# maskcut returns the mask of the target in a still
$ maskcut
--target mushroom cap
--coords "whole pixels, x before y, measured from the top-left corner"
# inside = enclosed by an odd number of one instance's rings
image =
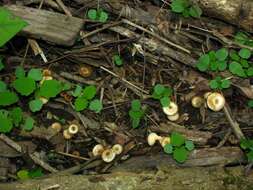
[[[180,116],[179,117],[179,113],[177,113],[173,115],[168,115],[167,117],[170,121],[174,121],[178,120]]]
[[[162,137],[158,135],[155,133],[150,133],[148,136],[147,140],[149,145],[149,146],[153,146],[156,142],[156,141],[161,139]]]
[[[89,66],[83,66],[79,68],[79,74],[84,77],[88,77],[91,76],[92,72],[92,68]]]
[[[74,124],[72,124],[68,127],[68,131],[70,135],[74,135],[74,134],[78,133],[79,129],[78,125]]]
[[[170,102],[169,106],[165,107],[163,107],[163,112],[167,115],[169,116],[172,115],[176,114],[178,111],[178,107],[176,103],[172,102]]]
[[[67,140],[72,138],[72,136],[73,135],[69,134],[68,130],[64,130],[63,133],[64,138],[67,139]]]
[[[107,149],[103,151],[102,155],[102,159],[103,161],[108,163],[112,161],[113,161],[116,156],[115,152],[111,149]]]
[[[46,98],[41,96],[41,97],[38,98],[42,101],[43,104],[45,104],[50,100]]]
[[[99,144],[98,144],[96,145],[95,145],[92,151],[92,152],[94,156],[98,156],[102,154],[104,150],[104,149],[103,145]]]
[[[194,96],[191,101],[192,106],[196,108],[200,108],[204,103],[204,99],[202,97],[198,96]]]
[[[118,144],[114,144],[116,145],[113,145],[112,149],[115,154],[118,155],[122,153],[123,152],[123,148],[122,145]]]
[[[206,92],[204,93],[204,97],[206,100],[211,93],[212,95],[212,92]]]
[[[163,148],[166,144],[170,144],[171,140],[170,137],[164,137],[160,140],[159,141],[160,143]]]
[[[213,93],[211,93],[207,98],[207,104],[208,108],[214,111],[220,111],[222,108],[223,110],[223,108],[225,104],[225,99],[223,95],[219,93],[215,92]]]
[[[52,74],[51,70],[47,69],[44,69],[42,72],[43,76],[52,76]]]
[[[60,132],[62,128],[62,125],[58,122],[53,122],[55,123],[51,124],[51,128],[57,131],[58,132]]]

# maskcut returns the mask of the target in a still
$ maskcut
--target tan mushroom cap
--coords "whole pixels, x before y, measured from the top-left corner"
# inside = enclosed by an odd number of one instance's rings
[[[204,103],[205,101],[202,97],[198,96],[194,96],[191,101],[192,106],[196,108],[200,108]]]
[[[41,96],[41,97],[38,98],[42,101],[43,104],[45,104],[50,100],[46,98]]]
[[[153,146],[156,142],[156,141],[161,139],[162,137],[158,135],[155,133],[150,133],[147,138],[147,143],[148,141],[149,146]]]
[[[63,137],[68,140],[72,138],[72,136],[73,135],[69,134],[68,130],[64,130],[63,133]]]
[[[106,149],[108,150],[104,150],[102,154],[102,159],[103,161],[108,163],[113,161],[116,156],[115,152],[111,149]]]
[[[79,129],[78,125],[74,124],[72,124],[68,127],[68,131],[70,135],[73,135],[78,133]]]
[[[170,105],[166,107],[163,107],[163,111],[166,115],[170,116],[176,114],[178,111],[178,107],[176,103],[172,102],[170,102]]]
[[[211,93],[207,98],[207,104],[208,108],[214,111],[220,111],[222,108],[223,110],[223,108],[225,104],[225,99],[223,95],[219,93],[215,92],[213,93]]]
[[[51,128],[57,131],[58,132],[60,132],[62,128],[62,125],[58,122],[53,122],[55,123],[51,124]]]
[[[123,146],[119,144],[114,144],[116,145],[113,145],[112,149],[115,154],[118,155],[122,153],[123,151]]]
[[[163,148],[166,144],[170,144],[171,140],[170,137],[164,137],[160,140],[159,141],[160,143]]]
[[[206,100],[211,93],[212,95],[212,92],[207,92],[205,94],[204,92],[204,97]]]
[[[89,66],[83,66],[79,68],[79,74],[84,77],[88,77],[91,76],[91,75],[93,71],[91,67]]]
[[[178,120],[180,116],[179,113],[177,113],[173,115],[168,115],[167,117],[170,121],[174,121]]]
[[[102,154],[104,150],[104,149],[103,145],[99,144],[98,144],[96,145],[95,145],[92,151],[93,155],[96,156],[102,155]]]

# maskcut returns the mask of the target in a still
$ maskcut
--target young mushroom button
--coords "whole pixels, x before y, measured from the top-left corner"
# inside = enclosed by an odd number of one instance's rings
[[[170,121],[174,121],[178,120],[180,116],[179,115],[177,112],[176,114],[172,115],[167,115],[167,117]]]
[[[153,146],[156,142],[156,141],[161,139],[162,137],[158,135],[155,133],[150,133],[148,136],[147,140],[149,145],[149,146]]]
[[[196,96],[192,98],[191,103],[194,108],[200,108],[204,103],[204,99],[203,98],[199,96]]]
[[[164,137],[160,140],[159,141],[160,143],[163,148],[166,144],[170,144],[171,140],[170,141],[170,137]]]
[[[112,149],[115,154],[118,155],[122,153],[123,152],[123,148],[122,145],[118,144],[114,144],[116,145],[113,145]]]

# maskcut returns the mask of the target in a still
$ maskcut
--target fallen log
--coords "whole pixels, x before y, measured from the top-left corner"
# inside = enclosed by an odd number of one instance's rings
[[[253,188],[253,175],[246,177],[243,176],[242,169],[241,167],[228,168],[224,169],[220,167],[192,168],[178,168],[172,167],[166,170],[162,169],[158,171],[144,171],[140,174],[128,172],[118,172],[110,174],[94,175],[77,175],[73,176],[69,175],[65,176],[54,176],[50,178],[33,180],[28,180],[17,183],[0,184],[0,190],[33,190],[37,189],[44,190],[86,190],[114,190],[118,189],[125,190],[168,190],[173,189],[194,190],[198,189],[213,190],[235,190],[233,189],[248,190]]]
[[[172,159],[172,156],[163,153],[150,155],[141,156],[137,156],[133,157],[117,166],[118,165],[114,166],[111,170],[113,172],[117,171],[132,172],[139,172],[145,170],[151,170],[151,169],[164,167],[168,168],[173,166],[182,167],[204,167],[217,165],[221,166],[225,166],[231,164],[236,164],[244,162],[244,155],[242,151],[237,147],[222,147],[220,148],[207,148],[197,149],[191,152],[186,162],[182,164],[178,164],[175,160]]]
[[[8,9],[15,15],[20,17],[30,24],[22,30],[21,34],[29,37],[30,38],[41,39],[55,44],[69,46],[73,45],[83,25],[83,20],[78,18],[73,17],[69,17],[63,14],[53,12],[45,10],[41,10],[22,6],[11,5],[7,6],[4,6]]]

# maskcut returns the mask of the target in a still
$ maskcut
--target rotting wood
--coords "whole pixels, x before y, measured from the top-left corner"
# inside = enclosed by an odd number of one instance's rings
[[[171,167],[167,169],[161,169],[157,171],[143,171],[142,173],[120,172],[109,174],[95,175],[55,176],[50,178],[24,181],[21,183],[16,183],[0,184],[0,190],[34,190],[35,187],[41,190],[47,190],[51,187],[57,186],[56,190],[91,190],[89,189],[98,190],[113,190],[117,189],[126,190],[168,190],[173,189],[182,190],[194,190],[198,189],[213,190],[233,190],[237,189],[244,190],[249,190],[253,185],[253,175],[244,178],[241,167],[229,168],[224,169],[215,167],[197,168],[179,168]]]
[[[175,160],[173,160],[171,156],[163,153],[141,156],[136,156],[129,159],[123,162],[119,165],[114,166],[111,170],[113,171],[111,172],[120,171],[137,172],[145,170],[150,170],[155,168],[164,167],[170,167],[174,166],[181,167],[201,167],[206,166],[204,167],[216,165],[223,166],[230,164],[236,164],[244,162],[244,156],[242,151],[237,147],[222,147],[218,149],[216,148],[205,148],[193,150],[190,154],[186,162],[182,164],[178,164]]]
[[[73,45],[84,23],[82,19],[77,18],[73,17],[69,17],[63,14],[53,12],[45,10],[40,10],[32,8],[21,6],[9,5],[11,6],[6,6],[13,14],[20,17],[30,24],[22,30],[21,35],[29,36],[30,38],[41,39],[55,44],[69,46]]]
[[[174,131],[177,132],[181,133],[183,135],[188,139],[194,141],[194,143],[202,145],[205,145],[210,138],[212,137],[212,133],[208,132],[201,131],[195,130],[191,130],[181,127],[178,126],[174,124],[175,125],[168,123],[161,123],[159,128],[155,127],[151,127],[151,131],[152,130],[156,132],[165,133],[169,134]]]

